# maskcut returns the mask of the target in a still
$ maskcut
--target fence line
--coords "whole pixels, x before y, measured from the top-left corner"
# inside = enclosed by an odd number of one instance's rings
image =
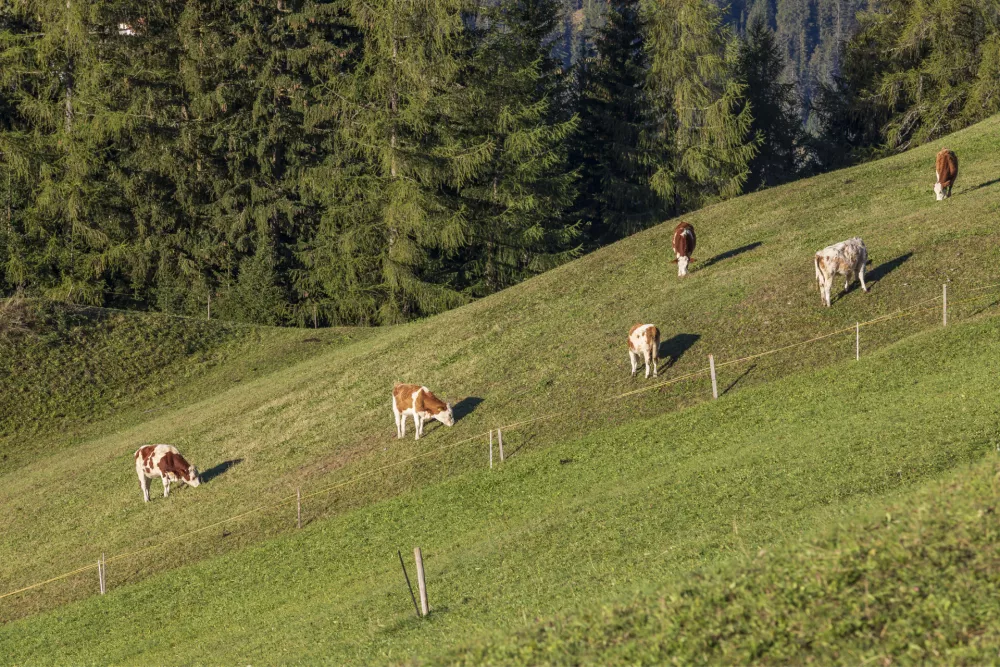
[[[852,326],[799,342],[718,364],[717,368],[744,362],[796,348],[864,327],[885,322],[904,316],[936,309],[936,307],[918,308],[924,304],[941,300],[943,296],[936,296],[916,303],[906,308]],[[260,506],[178,535],[172,536],[153,545],[113,556],[106,560],[113,562],[140,555],[161,547],[165,545],[266,510],[275,509],[299,500],[298,493],[281,498],[275,502]],[[323,495],[385,471],[489,436],[492,431],[477,434],[377,468],[319,489],[300,497],[305,499]],[[97,568],[98,564],[91,564],[0,595],[2,599],[24,592]],[[687,380],[709,371],[709,366],[678,377],[614,396],[613,401]],[[511,430],[533,423],[569,414],[571,411],[561,411],[498,427],[504,430]],[[1000,287],[1000,283],[968,289],[967,291],[979,291]],[[978,296],[951,302],[953,306],[982,298]],[[119,311],[127,314],[137,311]],[[90,308],[101,307],[84,306]]]

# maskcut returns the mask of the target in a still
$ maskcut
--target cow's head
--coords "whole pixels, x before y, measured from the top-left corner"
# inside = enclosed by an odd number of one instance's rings
[[[934,191],[936,196],[936,200],[939,201],[944,200],[945,196],[944,190],[940,182],[934,183]]]
[[[434,415],[434,419],[435,419],[447,426],[453,426],[455,422],[451,405],[449,403],[445,405],[445,409],[440,411]]]
[[[677,258],[678,270],[678,275],[682,277],[687,275],[690,258],[685,256],[681,256]]]
[[[199,486],[201,482],[199,473],[196,467],[191,464],[188,468],[188,472],[186,477],[182,481],[191,487],[195,487]]]

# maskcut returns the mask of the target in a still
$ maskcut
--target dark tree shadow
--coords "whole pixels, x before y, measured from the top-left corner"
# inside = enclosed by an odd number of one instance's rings
[[[991,186],[1000,183],[1000,177],[992,180],[984,182],[980,184],[962,191],[962,194]]]
[[[747,245],[721,253],[713,257],[701,264],[698,268],[702,269],[711,267],[715,264],[725,260],[753,250],[763,245],[762,242],[754,242]]]
[[[913,253],[909,252],[883,263],[865,274],[866,283],[876,284],[883,278],[903,264],[911,258]],[[852,282],[852,290],[856,284]]]
[[[244,459],[240,458],[226,461],[200,473],[201,483],[205,483],[209,482],[225,473],[231,468],[243,462]]]
[[[749,375],[756,367],[755,363],[748,368],[741,374],[727,387],[722,391],[720,395],[724,395],[731,391],[735,386]]]
[[[475,396],[471,396],[464,398],[454,405],[452,407],[453,416],[456,422],[473,412],[483,401],[483,399]]]
[[[676,335],[665,341],[661,341],[658,351],[658,357],[661,359],[668,359],[667,368],[671,367],[700,339],[700,335],[683,333]]]

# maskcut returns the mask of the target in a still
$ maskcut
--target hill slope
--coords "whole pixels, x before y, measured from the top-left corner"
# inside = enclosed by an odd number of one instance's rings
[[[323,557],[372,541],[373,547],[324,577],[321,592],[399,589],[388,569],[370,568],[373,557],[390,552],[400,507],[424,494],[443,494],[449,502],[482,496],[476,484],[485,484],[486,436],[440,451],[494,427],[555,412],[559,417],[505,433],[513,473],[524,460],[526,470],[566,447],[560,459],[573,459],[581,441],[599,449],[616,437],[649,443],[630,465],[636,488],[644,490],[673,475],[677,460],[660,461],[663,478],[650,473],[674,440],[642,420],[700,403],[710,391],[704,377],[614,401],[609,398],[652,384],[628,376],[623,336],[636,320],[658,323],[673,364],[664,375],[670,379],[704,367],[708,352],[722,362],[869,320],[939,294],[941,282],[952,281],[952,298],[985,297],[953,308],[953,321],[969,317],[989,304],[989,292],[968,292],[972,285],[998,281],[997,181],[996,118],[948,138],[964,165],[952,200],[937,204],[930,191],[936,146],[710,207],[690,216],[701,242],[691,277],[680,281],[670,260],[668,223],[500,294],[435,318],[356,336],[306,352],[293,345],[309,335],[301,331],[270,332],[255,352],[274,370],[235,384],[227,369],[243,367],[245,357],[222,362],[190,395],[177,385],[178,404],[146,415],[137,407],[114,421],[94,424],[68,447],[64,430],[10,435],[4,446],[27,453],[0,473],[0,505],[10,509],[0,520],[0,579],[16,588],[92,562],[98,555],[131,552],[285,497],[299,486],[306,492],[365,474],[371,477],[307,501],[307,517],[339,539]],[[113,595],[156,598],[176,582],[169,573],[136,587],[126,586],[186,563],[216,574],[249,567],[268,549],[300,548],[286,536],[250,551],[230,553],[288,530],[288,510],[264,512],[120,562],[110,572]],[[745,389],[786,377],[802,391],[815,392],[812,370],[853,356],[853,341],[843,336],[721,371],[720,389],[738,388],[719,405],[675,413],[697,433]],[[173,441],[211,477],[203,487],[142,505],[130,459],[138,444]],[[812,251],[856,233],[864,236],[874,263],[871,294],[852,291],[824,309],[812,284]],[[395,380],[422,382],[457,403],[458,422],[452,430],[435,425],[420,442],[393,440],[387,392]],[[0,617],[11,620],[93,594],[92,572],[3,600]],[[524,612],[549,611],[566,592],[543,583],[564,578],[564,570],[545,563],[543,538],[522,557],[536,571],[537,595]],[[865,354],[934,325],[939,311],[866,327],[862,344]],[[390,657],[378,624],[402,622],[406,612],[362,614],[372,624],[354,628],[346,655]],[[721,539],[696,520],[681,531],[695,557],[717,558]],[[918,467],[917,481],[982,454],[982,429],[958,443],[966,453]],[[496,540],[479,546],[485,554],[508,533],[498,518],[496,524],[458,523],[450,541],[477,540],[494,525]],[[538,500],[522,509],[528,517],[550,504],[556,517],[574,508],[560,505],[540,479],[518,491]],[[649,573],[626,567],[619,573],[631,588],[700,562],[691,556]],[[49,616],[5,627],[3,636],[21,645],[53,621]],[[83,628],[58,656],[87,655],[86,610],[98,602],[90,599],[77,606]],[[797,518],[778,513],[760,543],[798,531]],[[586,480],[622,479],[610,472],[628,468],[620,458],[600,464]],[[694,440],[678,452],[696,467],[710,465]],[[646,520],[625,512],[628,522],[602,535],[606,544]],[[281,582],[286,588],[315,565],[299,562]],[[791,430],[801,431],[812,407],[788,417]],[[743,474],[752,477],[779,464],[765,457]],[[845,472],[833,467],[815,481],[814,492]],[[424,527],[407,534],[406,543],[435,535]],[[885,461],[888,471],[907,450],[895,447]],[[960,384],[972,369],[954,366],[951,380]],[[181,635],[202,633],[210,625],[178,627]],[[211,591],[221,601],[239,593],[222,588]],[[881,495],[895,485],[863,483]],[[858,496],[851,491],[839,509],[848,511]],[[276,601],[264,595],[257,604],[273,610]],[[617,573],[612,548],[607,548],[608,569]],[[884,418],[899,421],[920,405]],[[584,492],[569,478],[565,494]],[[608,431],[576,440],[599,425]],[[958,363],[949,347],[941,363]],[[596,499],[618,491],[598,486]],[[237,606],[250,612],[255,605],[241,598]],[[748,430],[742,437],[751,443],[761,436]],[[579,466],[559,467],[571,478]]]

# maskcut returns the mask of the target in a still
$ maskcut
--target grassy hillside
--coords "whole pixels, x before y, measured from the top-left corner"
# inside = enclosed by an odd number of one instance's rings
[[[290,510],[263,512],[109,565],[113,595],[59,610],[78,619],[79,631],[65,630],[63,660],[107,649],[107,660],[127,660],[135,644],[90,646],[87,609],[113,604],[103,622],[112,624],[145,597],[167,610],[190,609],[180,601],[163,604],[163,592],[175,590],[224,616],[173,615],[177,636],[238,633],[229,616],[260,633],[249,617],[257,610],[263,622],[283,609],[305,641],[315,639],[309,625],[333,609],[351,609],[339,650],[323,643],[316,649],[362,661],[440,649],[456,626],[430,638],[398,605],[393,547],[423,542],[438,564],[452,544],[467,547],[493,582],[461,593],[483,608],[461,632],[520,625],[537,613],[558,612],[575,600],[560,553],[550,551],[546,528],[573,519],[563,542],[593,537],[566,562],[602,573],[601,596],[627,592],[726,554],[734,520],[755,515],[759,545],[784,538],[868,500],[981,456],[995,420],[944,419],[941,408],[906,401],[936,369],[919,365],[919,348],[893,361],[911,382],[895,386],[893,373],[877,371],[866,403],[841,383],[843,374],[869,367],[875,350],[959,337],[959,349],[988,349],[989,323],[914,340],[913,333],[936,325],[936,310],[863,329],[864,363],[852,370],[853,337],[840,337],[721,370],[719,404],[703,405],[711,390],[704,377],[621,399],[613,397],[651,383],[629,377],[623,337],[636,320],[658,323],[671,364],[665,379],[703,368],[708,352],[722,362],[868,320],[939,294],[941,282],[949,282],[954,303],[952,322],[966,321],[994,301],[991,291],[970,292],[972,286],[1000,281],[997,125],[995,118],[947,139],[963,163],[953,199],[936,203],[931,192],[935,146],[714,206],[688,217],[700,235],[693,275],[679,281],[668,250],[672,223],[650,230],[498,295],[435,318],[378,331],[329,333],[337,344],[302,345],[311,332],[263,330],[257,340],[220,342],[226,358],[192,383],[171,384],[179,401],[156,411],[118,398],[101,404],[120,411],[71,438],[54,426],[33,434],[12,428],[3,447],[26,453],[0,474],[0,579],[13,589],[95,561],[98,555],[130,552],[287,496],[368,474],[365,480],[307,500],[304,533],[288,537]],[[715,477],[738,450],[713,455],[703,436],[717,429],[747,427],[731,436],[749,453],[768,445],[763,427],[783,424],[787,440],[810,433],[813,414],[828,410],[827,425],[854,406],[882,405],[893,387],[896,391],[878,430],[858,416],[864,432],[891,439],[909,422],[957,448],[942,458],[940,443],[928,436],[928,451],[895,442],[869,478],[870,450],[840,451],[829,461],[809,460],[812,442],[798,442],[801,503],[782,510],[788,479],[747,498],[729,490],[787,469],[783,449],[769,450],[730,478]],[[131,452],[147,442],[173,442],[209,475],[207,484],[143,505],[131,466]],[[812,281],[811,255],[816,249],[855,234],[864,236],[873,260],[870,295],[854,289],[825,310]],[[435,424],[421,442],[394,440],[388,393],[395,380],[422,382],[457,404],[458,423],[450,430]],[[17,619],[93,595],[91,572],[0,601],[0,619]],[[555,411],[561,416],[504,434],[512,458],[504,472],[486,473],[486,437],[439,451],[491,428]],[[0,641],[38,649],[31,637],[49,637],[55,615],[5,625]],[[968,367],[947,345],[936,358],[949,374],[941,391],[984,374],[983,365]],[[674,529],[625,510],[673,479],[672,492],[649,502],[665,517],[689,513]],[[635,534],[637,553],[653,553],[666,533],[682,548],[658,567],[619,557]],[[497,581],[497,566],[523,539],[520,567]],[[168,635],[149,634],[149,652],[171,662]],[[247,655],[268,656],[278,645],[248,634]],[[437,507],[432,526],[414,524],[418,503]],[[588,474],[576,452],[609,452]],[[144,371],[150,397],[172,372]],[[279,575],[269,550],[322,561],[289,560]],[[204,586],[242,571],[254,579],[229,586]],[[502,480],[527,475],[511,495],[495,490]],[[323,603],[304,592],[316,571]],[[448,520],[450,508],[467,510],[476,520]],[[936,425],[970,429],[954,439]],[[177,364],[195,364],[197,355],[179,354]],[[389,590],[375,606],[369,593]],[[514,603],[495,597],[510,588]],[[523,516],[508,526],[505,511]],[[770,497],[769,515],[755,514]],[[926,409],[937,421],[916,419]]]
[[[699,610],[714,610],[725,590],[723,575],[702,575],[704,588],[684,573],[749,558],[884,499],[896,499],[901,508],[921,506],[898,495],[951,469],[981,460],[1000,444],[1000,316],[917,336],[859,362],[845,361],[676,413],[603,430],[511,460],[498,470],[477,469],[393,499],[313,523],[300,532],[122,587],[132,563],[109,564],[112,591],[0,629],[0,644],[12,663],[206,663],[324,661],[363,664],[419,658],[442,661],[454,644],[484,634],[483,647],[466,655],[471,663],[521,661],[534,665],[549,656],[572,663],[575,657],[601,661],[606,650],[623,661],[656,654],[669,609],[685,610],[682,639],[692,634],[683,663],[721,631],[732,640],[720,648],[718,658],[733,657],[766,638],[754,613],[739,626],[740,608],[719,607],[719,616],[698,624]],[[877,596],[897,577],[919,587],[950,542],[935,543],[952,509],[946,501],[924,515],[932,543],[912,545],[909,535],[884,557],[863,558],[859,566],[875,582]],[[782,577],[760,565],[747,574],[737,565],[739,587],[732,600],[752,610],[753,603],[777,619],[827,587],[847,599],[855,582],[836,557],[821,558],[808,573],[822,572],[816,586],[796,594],[754,587],[753,571],[771,586]],[[427,563],[433,615],[425,621],[415,620],[398,564],[396,548],[422,545]],[[624,599],[668,581],[670,595],[686,581],[687,592],[645,621],[640,600],[617,615],[595,612],[594,604]],[[868,642],[898,654],[914,629],[905,623]],[[552,612],[572,614],[566,623],[546,624],[538,631],[509,637],[511,630]],[[823,636],[823,622],[798,628],[791,614],[785,642]],[[992,578],[991,571],[943,572],[928,583]],[[948,645],[968,645],[985,628],[966,625],[968,635],[948,633]],[[871,540],[866,526],[849,531],[844,542]],[[964,546],[968,552],[997,532],[991,517],[990,533]],[[963,611],[963,618],[987,622],[991,617]]]

